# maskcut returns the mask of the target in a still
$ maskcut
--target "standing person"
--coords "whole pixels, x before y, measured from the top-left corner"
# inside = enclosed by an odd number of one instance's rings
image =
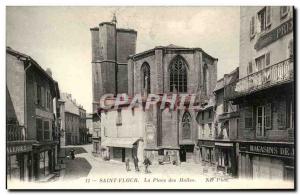
[[[126,171],[129,172],[127,171],[131,171],[130,166],[130,160],[131,159],[127,158],[125,163],[126,167]]]
[[[150,159],[145,156],[143,164],[145,165],[145,173],[151,173],[148,168],[149,168],[150,164],[151,166],[151,161],[149,160]]]
[[[137,156],[134,156],[134,161],[135,171],[139,171],[138,163],[138,159]]]

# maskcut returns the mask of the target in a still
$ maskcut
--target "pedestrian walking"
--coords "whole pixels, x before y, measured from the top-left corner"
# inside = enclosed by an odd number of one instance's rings
[[[149,170],[149,166],[151,165],[151,161],[149,160],[150,159],[145,156],[143,164],[145,165],[145,173],[151,173]]]
[[[139,171],[138,163],[138,159],[137,156],[134,156],[134,160],[133,158],[134,161],[135,171]]]
[[[128,157],[125,162],[126,168],[127,173],[129,171],[131,171],[130,166],[130,159]]]
[[[75,158],[75,150],[73,148],[70,152],[72,160],[76,159]]]

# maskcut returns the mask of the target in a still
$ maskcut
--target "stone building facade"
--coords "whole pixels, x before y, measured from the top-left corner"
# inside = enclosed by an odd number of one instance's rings
[[[115,22],[106,22],[100,23],[98,27],[91,28],[92,50],[92,69],[93,91],[93,111],[96,111],[99,106],[99,101],[102,95],[110,93],[114,94],[121,93],[127,93],[128,89],[127,81],[128,82],[126,75],[127,75],[127,57],[130,55],[135,54],[136,50],[136,44],[137,32],[132,29],[127,29],[117,28],[116,20]]]
[[[128,63],[128,93],[130,97],[136,94],[141,94],[146,95],[150,93],[155,94],[198,94],[197,103],[207,101],[211,95],[217,80],[217,59],[204,52],[201,48],[185,48],[171,44],[165,47],[161,46],[130,56]],[[197,141],[197,122],[196,120],[197,110],[173,110],[169,108],[162,110],[158,107],[153,107],[152,110],[146,110],[145,133],[151,134],[151,139],[146,139],[144,144],[145,150],[145,154],[156,161],[155,157],[161,158],[160,155],[170,155],[174,160],[183,162],[195,161],[195,152],[194,147]]]
[[[217,59],[209,55],[200,48],[185,48],[174,45],[164,46],[159,46],[135,55],[137,32],[130,29],[118,29],[115,22],[105,22],[96,27],[91,29],[92,39],[93,92],[93,112],[93,131],[94,154],[101,154],[101,142],[105,142],[104,129],[109,120],[115,122],[118,111],[110,111],[109,117],[103,117],[103,113],[99,114],[98,112],[100,97],[105,94],[127,93],[130,98],[137,94],[141,94],[146,97],[149,93],[161,95],[165,93],[170,96],[173,94],[198,94],[197,102],[207,102],[213,91],[217,80]],[[157,106],[151,106],[149,110],[137,110],[132,117],[143,118],[144,123],[142,127],[131,128],[126,130],[127,134],[131,131],[137,131],[142,133],[143,145],[143,153],[156,162],[164,155],[170,156],[177,161],[194,161],[194,147],[197,140],[197,124],[196,119],[197,111],[171,110],[168,108],[162,110]],[[105,131],[114,131],[112,127],[107,126]],[[121,67],[125,68],[123,73]]]
[[[61,93],[60,106],[60,110],[61,130],[61,144],[62,146],[69,145],[74,145],[85,144],[86,142],[87,133],[86,122],[86,112],[84,108],[80,105],[79,106],[75,99],[72,99],[72,95],[67,93]]]
[[[292,180],[294,179],[295,154],[294,151],[294,82],[294,39],[293,41],[294,32],[293,7],[282,6],[270,7],[258,6],[260,7],[241,7],[240,12],[240,51],[239,80],[225,87],[225,99],[233,102],[233,104],[238,105],[240,111],[238,132],[239,158],[238,175],[242,178]]]
[[[56,132],[56,118],[54,114],[56,109],[56,103],[59,97],[59,90],[57,82],[53,79],[50,70],[46,71],[42,69],[40,65],[28,55],[19,52],[7,47],[6,52],[6,59],[7,75],[6,86],[7,108],[6,112],[7,120],[7,173],[8,179],[14,179],[23,181],[40,180],[52,174],[54,170],[57,159],[58,142]]]
[[[197,135],[198,140],[197,141],[197,145],[200,151],[199,152],[199,156],[197,156],[204,166],[206,164],[211,165],[215,165],[216,161],[215,153],[215,136],[216,138],[215,123],[216,118],[215,111],[215,97],[212,96],[208,102],[208,103],[202,105],[202,109],[198,112],[197,117],[198,126],[197,131]]]
[[[239,109],[238,105],[233,105],[232,101],[228,101],[224,99],[225,92],[224,87],[228,85],[237,81],[239,77],[239,69],[237,68],[228,74],[225,74],[223,78],[218,81],[216,87],[214,91],[215,99],[215,117],[216,117],[214,125],[215,125],[215,147],[216,167],[218,171],[222,171],[223,173],[232,175],[233,176],[237,176],[238,155],[237,151],[236,142],[239,125]]]
[[[116,18],[111,22],[102,22],[96,27],[90,29],[92,46],[92,81],[93,103],[93,132],[94,154],[99,153],[101,137],[101,131],[99,118],[96,113],[99,106],[99,102],[102,95],[110,93],[112,94],[123,93],[127,93],[128,89],[128,80],[126,75],[128,74],[127,61],[127,57],[130,55],[135,54],[136,50],[136,44],[137,32],[132,29],[117,28],[117,23]]]

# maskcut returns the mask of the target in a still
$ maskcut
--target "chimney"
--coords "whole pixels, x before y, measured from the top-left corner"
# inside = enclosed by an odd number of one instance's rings
[[[47,67],[46,72],[50,77],[52,77],[52,72],[50,68],[48,68]]]

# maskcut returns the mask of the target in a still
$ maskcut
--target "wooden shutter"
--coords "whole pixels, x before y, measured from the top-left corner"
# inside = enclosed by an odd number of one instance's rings
[[[285,129],[286,127],[286,103],[284,101],[280,101],[282,102],[279,102],[277,112],[278,110],[278,128],[281,129]]]
[[[270,103],[266,105],[265,108],[265,120],[264,118],[265,122],[265,125],[266,129],[271,129],[272,127],[272,106],[271,106],[272,104]]]
[[[250,38],[252,39],[255,34],[255,18],[256,17],[252,16],[250,22]]]
[[[248,74],[251,74],[253,71],[252,65],[252,61],[251,60],[248,64]]]
[[[37,104],[38,103],[37,92],[37,84],[38,83],[34,82],[34,103]]]
[[[267,67],[268,66],[270,65],[270,52],[269,52],[267,53],[266,54],[266,63],[265,61]]]
[[[45,91],[43,85],[41,88],[41,103],[42,107],[44,107],[45,99],[44,100],[45,94],[44,95]]]
[[[245,128],[253,128],[253,108],[252,106],[250,107],[245,107],[245,117],[244,115],[245,119]]]
[[[272,7],[268,6],[266,8],[266,27],[269,27],[271,25],[272,15],[271,8]]]
[[[289,59],[290,57],[292,61],[293,59],[293,52],[294,54],[293,49],[293,40],[292,38],[289,42],[288,46],[289,52]]]

